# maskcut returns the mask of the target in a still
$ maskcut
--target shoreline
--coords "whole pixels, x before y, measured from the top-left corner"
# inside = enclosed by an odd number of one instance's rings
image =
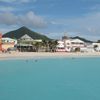
[[[96,52],[86,53],[79,53],[81,52],[77,53],[73,53],[61,52],[56,52],[52,53],[48,52],[13,52],[11,53],[0,53],[0,60],[11,60],[15,59],[13,60],[20,59],[34,59],[49,58],[71,58],[75,57],[73,58],[86,57],[100,57],[100,52]]]

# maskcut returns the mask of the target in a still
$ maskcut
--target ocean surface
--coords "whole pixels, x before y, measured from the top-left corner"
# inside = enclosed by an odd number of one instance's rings
[[[43,59],[36,59],[18,60],[12,60],[0,61],[0,100],[100,100],[100,60],[99,56],[98,58],[94,57],[96,58],[61,58],[55,59],[57,58]]]

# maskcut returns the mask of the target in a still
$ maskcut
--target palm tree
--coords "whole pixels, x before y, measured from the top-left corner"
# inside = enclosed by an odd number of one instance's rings
[[[43,46],[45,47],[45,51],[48,52],[49,50],[49,41],[43,40]]]
[[[43,44],[42,42],[36,42],[34,46],[35,46],[36,52],[40,51],[38,50],[42,48]]]
[[[58,44],[57,40],[52,40],[50,46],[51,50],[49,51],[54,52],[56,51],[57,44]]]
[[[55,52],[56,51],[56,47],[58,43],[57,40],[50,40],[48,41],[44,40],[40,43],[41,42],[37,42],[34,44],[37,52],[39,51],[39,49],[43,48],[41,47],[45,48],[45,51],[48,52]]]

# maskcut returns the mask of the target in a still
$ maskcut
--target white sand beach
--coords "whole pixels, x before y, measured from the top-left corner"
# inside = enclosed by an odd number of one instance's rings
[[[63,57],[100,57],[100,52],[96,52],[86,53],[74,53],[60,52],[51,53],[49,52],[13,52],[11,53],[0,53],[0,60],[4,60],[15,59],[27,59],[36,58],[34,59],[39,58],[57,58],[60,57],[58,58]]]

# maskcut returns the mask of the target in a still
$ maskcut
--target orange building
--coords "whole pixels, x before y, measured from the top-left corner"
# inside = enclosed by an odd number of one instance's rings
[[[17,40],[9,38],[2,38],[2,50],[8,51],[7,50],[8,48],[12,48],[17,44]]]

